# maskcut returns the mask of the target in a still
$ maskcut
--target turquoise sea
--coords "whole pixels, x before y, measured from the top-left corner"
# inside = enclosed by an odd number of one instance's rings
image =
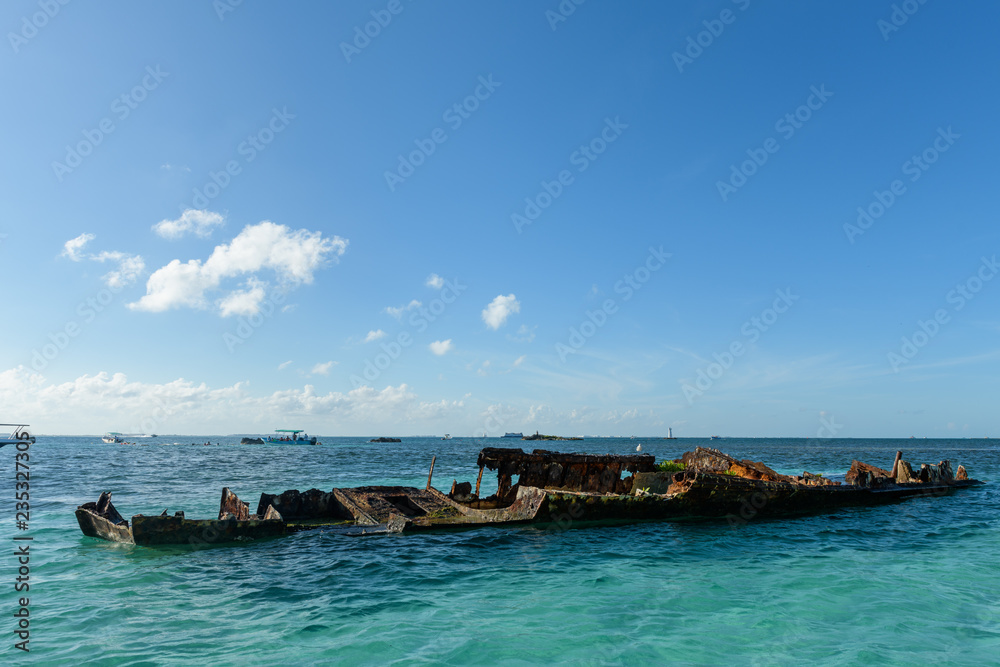
[[[854,458],[889,468],[898,448],[908,461],[934,463],[946,458],[990,484],[942,498],[921,498],[895,505],[792,520],[753,520],[742,526],[716,523],[664,523],[548,530],[526,527],[350,538],[312,531],[277,540],[191,551],[116,545],[82,537],[73,515],[75,507],[109,490],[123,516],[183,510],[189,518],[215,517],[222,486],[229,486],[255,509],[260,492],[370,484],[424,485],[432,455],[437,455],[434,484],[447,491],[453,479],[475,481],[477,451],[484,446],[532,446],[511,440],[408,438],[397,444],[368,444],[364,438],[321,438],[321,447],[237,446],[238,436],[173,436],[146,440],[139,446],[103,445],[98,437],[40,437],[30,450],[31,510],[29,530],[14,531],[14,447],[0,449],[7,489],[0,489],[3,553],[13,554],[13,534],[31,536],[30,655],[14,649],[16,558],[3,557],[3,664],[190,665],[470,665],[507,664],[636,665],[830,665],[999,664],[1000,655],[1000,465],[996,440],[604,439],[560,443],[566,451],[633,453],[638,443],[660,460],[708,443],[738,457],[764,461],[782,473],[844,474]]]

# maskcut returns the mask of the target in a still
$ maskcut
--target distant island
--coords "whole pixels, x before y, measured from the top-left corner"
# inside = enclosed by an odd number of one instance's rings
[[[523,436],[522,439],[527,441],[536,440],[566,441],[573,440],[583,440],[583,437],[566,437],[551,435],[544,435],[537,432],[533,435]]]
[[[397,443],[401,442],[401,439],[397,438],[384,437],[380,437],[369,440],[370,443]]]

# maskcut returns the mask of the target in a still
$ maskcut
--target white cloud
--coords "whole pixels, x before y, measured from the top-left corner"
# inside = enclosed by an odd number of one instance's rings
[[[324,363],[318,363],[314,366],[310,372],[310,374],[315,375],[321,375],[325,376],[329,375],[331,368],[338,363],[333,361],[329,361]]]
[[[383,338],[386,334],[381,328],[376,330],[370,330],[366,336],[363,342],[367,343],[375,341]]]
[[[90,241],[97,237],[93,234],[89,233],[83,233],[75,238],[65,242],[63,251],[61,255],[66,257],[73,261],[79,262],[84,258],[80,253],[84,246]]]
[[[491,363],[489,360],[486,360],[477,371],[477,375],[483,377],[487,376]]]
[[[283,370],[289,366],[293,363],[293,360],[289,360],[280,364],[279,363],[278,369],[279,371]]]
[[[426,280],[426,285],[433,288],[437,289],[441,289],[444,285],[444,279],[438,275],[433,272]]]
[[[514,313],[519,313],[520,309],[520,304],[513,293],[506,296],[498,295],[482,312],[482,318],[488,327],[495,330],[504,324],[510,315]]]
[[[264,221],[254,225],[247,225],[230,243],[218,245],[206,261],[195,259],[183,263],[176,259],[154,272],[147,281],[147,294],[138,301],[127,304],[130,309],[151,312],[161,312],[175,308],[188,307],[203,309],[207,307],[206,291],[218,289],[224,279],[251,273],[251,280],[262,269],[273,269],[281,284],[292,286],[302,283],[312,284],[314,272],[330,260],[336,261],[346,250],[348,241],[339,237],[323,238],[322,233],[301,229],[294,232],[286,226]],[[251,282],[248,290],[231,292],[219,301],[220,314],[254,314],[259,308],[259,292]]]
[[[136,281],[145,270],[145,263],[142,257],[137,255],[130,255],[116,251],[112,252],[105,251],[90,259],[103,262],[109,260],[118,262],[118,268],[101,277],[109,287],[120,289]]]
[[[191,232],[200,237],[206,237],[210,236],[214,227],[223,225],[225,220],[221,214],[205,210],[187,209],[175,220],[164,219],[152,226],[152,230],[161,237],[169,239],[178,239],[184,236],[187,232]]]
[[[405,306],[397,307],[386,307],[383,311],[399,320],[405,312],[421,307],[422,306],[421,302],[415,299]]]
[[[155,433],[230,433],[238,430],[268,432],[291,416],[303,419],[310,433],[351,431],[355,433],[371,432],[372,424],[414,431],[429,429],[430,420],[440,420],[452,424],[466,412],[462,401],[421,402],[406,383],[377,390],[366,385],[346,393],[332,392],[320,395],[312,385],[260,395],[251,394],[246,382],[218,388],[180,379],[162,385],[131,381],[123,374],[103,372],[56,384],[23,365],[0,373],[0,404],[29,423],[46,425],[48,432],[103,433],[110,424],[120,424],[121,431]]]
[[[252,278],[246,282],[247,289],[234,291],[218,301],[221,316],[225,317],[233,315],[252,315],[258,312],[261,304],[265,298],[265,288],[267,284]]]
[[[429,344],[429,348],[434,355],[443,356],[454,348],[452,339],[447,339],[442,341],[435,341]]]
[[[83,254],[82,249],[97,236],[89,233],[84,233],[79,236],[66,242],[61,255],[66,257],[75,262],[79,262],[85,259],[102,263],[110,261],[118,263],[118,268],[113,270],[101,277],[109,287],[120,289],[137,280],[146,268],[143,258],[137,255],[131,255],[118,251],[102,251],[97,254]]]

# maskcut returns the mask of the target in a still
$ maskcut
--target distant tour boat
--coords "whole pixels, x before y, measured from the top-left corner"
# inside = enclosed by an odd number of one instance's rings
[[[452,439],[452,436],[449,434],[445,434],[443,438],[440,439],[444,440],[448,440]]]
[[[721,436],[715,435],[709,437],[713,440],[717,440],[721,439]]]
[[[522,439],[523,437],[523,433],[519,432],[515,433],[511,432],[507,432],[504,436],[501,437],[506,438],[513,438]]]
[[[291,434],[289,435],[267,436],[266,443],[287,444],[305,444],[314,445],[318,444],[316,436],[310,437],[305,431],[298,429],[276,429],[275,433],[280,434]]]

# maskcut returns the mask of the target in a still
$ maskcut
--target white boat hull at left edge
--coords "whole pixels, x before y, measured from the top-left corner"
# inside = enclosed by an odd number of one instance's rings
[[[28,429],[28,425],[10,424],[0,424],[0,447],[10,444],[28,443],[35,444],[35,438]]]

